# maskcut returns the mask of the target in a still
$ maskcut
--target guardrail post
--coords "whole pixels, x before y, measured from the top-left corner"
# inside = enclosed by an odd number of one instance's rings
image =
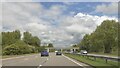
[[[89,59],[89,56],[86,57]]]
[[[96,60],[96,57],[94,57],[94,60]]]
[[[107,58],[105,59],[106,61],[107,64]]]

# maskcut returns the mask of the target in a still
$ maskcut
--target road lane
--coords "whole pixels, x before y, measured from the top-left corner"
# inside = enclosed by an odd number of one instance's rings
[[[7,60],[3,60],[2,65],[5,66],[39,66],[37,65],[44,63],[42,62],[46,61],[46,60],[45,56],[44,58],[39,56],[41,55],[39,54],[35,54],[37,55],[32,55],[19,58],[11,59]]]
[[[37,66],[39,68],[45,66],[85,66],[83,67],[87,66],[87,65],[74,60],[70,58],[67,58],[67,57],[63,55],[64,56],[56,56],[55,53],[50,53],[50,56],[46,57],[41,57],[40,54],[30,55],[31,56],[26,56],[19,58],[4,60],[3,61],[3,66]]]
[[[76,63],[79,63],[76,61],[74,62],[65,57],[65,56],[56,56],[55,53],[51,53],[48,61],[44,64],[42,66],[80,66],[81,65],[82,66],[82,64],[79,65],[77,64]],[[76,62],[76,63],[75,63]]]

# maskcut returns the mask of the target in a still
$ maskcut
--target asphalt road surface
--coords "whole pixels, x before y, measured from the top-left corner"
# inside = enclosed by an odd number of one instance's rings
[[[53,66],[62,66],[66,67],[64,66],[74,67],[75,68],[75,66],[78,67],[84,68],[88,66],[88,65],[85,64],[77,61],[68,57],[63,55],[61,56],[56,56],[55,53],[49,53],[51,54],[47,57],[41,57],[40,54],[31,55],[27,56],[23,56],[12,58],[3,59],[2,62],[3,67],[6,66],[10,66],[8,67],[13,66],[37,66],[35,67],[40,68],[46,66],[50,66],[48,67]]]

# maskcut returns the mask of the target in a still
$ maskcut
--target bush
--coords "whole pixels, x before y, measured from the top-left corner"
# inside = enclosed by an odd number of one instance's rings
[[[44,49],[45,51],[45,47],[44,46],[41,46],[36,48],[38,51],[39,52],[43,51]]]
[[[18,41],[15,43],[5,47],[3,50],[3,55],[18,55],[25,54],[34,53],[35,49],[33,46],[30,46],[25,43],[22,41]]]

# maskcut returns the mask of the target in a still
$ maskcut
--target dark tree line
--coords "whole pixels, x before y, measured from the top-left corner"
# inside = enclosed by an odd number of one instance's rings
[[[41,46],[40,45],[41,40],[36,36],[32,36],[32,34],[28,32],[24,32],[23,36],[24,35],[22,40],[21,38],[21,34],[19,30],[16,30],[12,32],[2,32],[2,44],[3,52],[2,50],[4,56],[5,55],[16,55],[21,54],[34,53],[38,52],[43,49],[45,49]]]
[[[24,36],[23,41],[27,44],[37,46],[39,47],[40,45],[40,39],[36,36],[31,36],[33,35],[28,32],[24,32]]]
[[[53,47],[53,45],[54,44],[50,43],[49,42],[48,47]]]
[[[2,32],[2,44],[4,48],[4,45],[9,45],[14,43],[19,40],[20,40],[21,35],[19,30],[16,30],[12,32]]]
[[[119,47],[118,46],[118,34],[120,37],[120,34],[118,33],[120,30],[118,30],[120,25],[119,23],[113,20],[106,20],[104,21],[103,21],[101,25],[97,27],[95,31],[94,32],[90,34],[86,34],[83,38],[81,42],[78,44],[80,47],[80,49],[84,49],[90,52],[101,52],[108,53],[117,52]]]

